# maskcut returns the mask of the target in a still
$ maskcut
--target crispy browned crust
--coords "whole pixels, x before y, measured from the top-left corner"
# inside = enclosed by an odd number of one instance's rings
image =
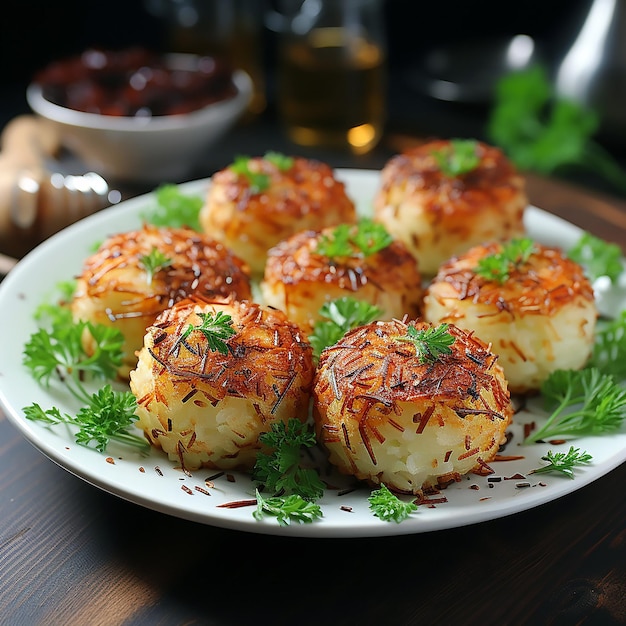
[[[431,324],[420,321],[406,323],[398,320],[373,322],[349,332],[337,344],[323,351],[318,364],[315,383],[317,401],[326,404],[334,400],[341,400],[343,412],[364,425],[369,423],[374,413],[370,410],[376,405],[376,421],[382,413],[388,421],[393,419],[398,402],[411,402],[425,398],[450,405],[461,415],[467,414],[467,399],[479,398],[482,388],[493,391],[498,405],[497,409],[484,407],[485,414],[509,421],[511,414],[510,397],[495,355],[489,349],[487,345],[471,333],[450,325],[449,332],[455,338],[450,354],[445,354],[433,361],[419,362],[414,344],[395,339],[406,336],[408,325],[412,325],[419,330],[429,328]],[[324,438],[328,440],[329,434],[324,432]],[[376,423],[368,424],[375,430]]]
[[[323,351],[316,372],[313,389],[313,412],[318,440],[329,449],[331,462],[342,472],[378,485],[382,480],[393,490],[419,493],[425,487],[445,484],[460,478],[457,471],[437,473],[438,464],[453,457],[462,463],[466,471],[482,471],[498,451],[513,412],[506,380],[494,354],[474,335],[450,324],[449,331],[455,338],[450,354],[441,355],[434,361],[421,362],[412,343],[396,340],[407,335],[407,324],[397,320],[374,322],[351,331],[335,345]],[[406,442],[402,453],[408,456],[417,451],[429,458],[434,475],[408,482],[396,475],[396,465],[390,466],[378,456],[390,458],[382,452],[388,439]],[[434,447],[425,452],[421,438],[423,433]],[[418,321],[409,323],[419,329],[431,328],[430,324]],[[432,430],[442,432],[440,446],[438,436],[433,440]]]
[[[168,406],[168,394],[174,389],[177,396],[200,407],[206,404],[214,404],[227,396],[254,399],[270,407],[271,414],[287,396],[294,402],[300,414],[293,414],[295,418],[306,419],[309,394],[314,372],[311,347],[297,326],[289,321],[284,314],[253,302],[219,298],[212,299],[195,296],[179,302],[159,316],[155,324],[148,328],[145,344],[153,359],[154,392],[137,400],[140,405],[148,407],[153,400]],[[231,316],[236,334],[225,340],[228,350],[228,355],[210,349],[203,333],[196,330],[184,336],[190,325],[199,326],[202,322],[199,312],[214,314],[220,311]],[[259,407],[260,414],[267,407]]]
[[[535,251],[526,262],[511,269],[509,279],[502,284],[477,274],[476,269],[480,260],[502,250],[502,242],[490,242],[474,247],[466,253],[450,260],[442,265],[437,275],[427,290],[427,296],[444,301],[451,298],[461,301],[467,300],[475,304],[493,307],[494,314],[507,313],[513,317],[526,315],[551,316],[558,310],[580,298],[590,302],[594,301],[593,288],[580,265],[565,256],[560,249],[535,243]]]
[[[356,210],[353,202],[347,195],[344,183],[335,178],[333,169],[325,163],[294,156],[292,167],[284,172],[271,162],[261,157],[256,157],[249,160],[249,170],[269,176],[268,188],[259,192],[255,191],[248,178],[227,167],[214,174],[200,218],[204,231],[228,244],[247,261],[254,272],[262,272],[267,249],[296,232],[309,228],[317,229],[342,222],[355,222]]]
[[[360,255],[330,258],[315,251],[321,240],[333,232],[333,228],[329,227],[320,232],[309,230],[298,233],[269,250],[265,279],[288,284],[311,283],[334,284],[346,290],[355,292],[370,282],[379,289],[399,292],[410,290],[418,296],[421,289],[421,281],[416,260],[401,242],[395,240],[388,246],[369,256]]]
[[[320,318],[320,308],[323,303],[346,295],[381,308],[383,319],[408,317],[412,319],[421,314],[423,292],[421,276],[417,261],[402,242],[395,240],[388,246],[369,256],[360,255],[331,258],[317,252],[318,243],[334,231],[334,226],[318,231],[308,230],[300,232],[281,242],[268,251],[268,256],[261,288],[268,302],[283,310],[308,333]]]
[[[249,299],[251,295],[249,270],[246,264],[222,244],[202,234],[188,228],[172,229],[144,225],[142,229],[115,235],[109,238],[102,244],[97,252],[86,260],[79,281],[78,296],[93,299],[106,298],[111,291],[126,295],[122,306],[117,310],[111,310],[106,313],[111,320],[132,317],[144,317],[152,320],[156,314],[174,303],[195,293],[211,296],[228,296],[233,294],[240,299]],[[145,275],[142,263],[142,257],[150,254],[154,247],[162,253],[172,262],[155,274],[151,283],[141,277]]]
[[[456,177],[448,177],[441,170],[432,152],[444,150],[450,145],[450,140],[438,139],[423,144],[391,158],[381,172],[381,191],[377,203],[384,204],[390,191],[398,188],[403,189],[406,197],[413,193],[419,193],[426,212],[436,221],[458,226],[457,221],[465,219],[472,219],[480,215],[486,206],[500,206],[510,202],[522,194],[524,189],[524,180],[518,173],[515,167],[500,149],[477,141],[477,153],[480,159],[478,167],[466,174]],[[525,207],[526,201],[520,203],[520,211]]]
[[[425,276],[433,276],[441,263],[475,245],[487,241],[521,236],[525,231],[523,218],[528,201],[525,191],[525,181],[501,150],[483,143],[477,142],[478,166],[468,173],[450,177],[443,173],[433,153],[449,148],[450,140],[434,140],[392,157],[382,169],[380,187],[373,200],[374,216],[382,222],[393,236],[405,242],[409,249],[420,260],[420,269]]]
[[[212,179],[212,186],[221,186],[226,199],[235,203],[237,208],[258,219],[274,221],[279,224],[296,220],[312,215],[322,216],[329,205],[339,213],[348,217],[354,217],[354,204],[346,195],[344,183],[337,180],[331,167],[325,163],[300,157],[294,157],[291,169],[281,170],[272,162],[261,157],[254,157],[249,162],[249,169],[257,173],[268,175],[270,179],[268,189],[255,194],[248,179],[229,168],[217,172]]]

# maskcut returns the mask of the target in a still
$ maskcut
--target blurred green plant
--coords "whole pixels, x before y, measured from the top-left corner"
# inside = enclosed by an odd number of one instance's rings
[[[594,138],[600,122],[597,113],[572,100],[557,95],[544,67],[537,65],[524,70],[506,75],[497,83],[494,98],[494,104],[488,120],[487,133],[490,141],[501,148],[521,170],[532,171],[545,175],[557,174],[566,167],[578,167],[594,173],[621,192],[626,194],[626,173],[615,159]]]

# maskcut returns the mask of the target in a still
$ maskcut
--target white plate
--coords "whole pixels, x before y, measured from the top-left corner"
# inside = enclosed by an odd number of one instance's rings
[[[626,460],[626,427],[611,436],[579,439],[571,443],[593,455],[593,464],[577,471],[575,479],[552,475],[532,475],[529,470],[543,465],[541,458],[550,447],[545,445],[520,446],[523,424],[537,418],[529,409],[517,415],[506,455],[524,455],[523,460],[492,462],[491,467],[497,472],[489,478],[469,475],[440,494],[446,501],[424,506],[400,524],[381,521],[369,511],[367,497],[371,491],[364,488],[344,494],[329,490],[321,502],[324,518],[312,524],[293,524],[283,528],[272,518],[257,522],[252,513],[255,507],[219,508],[220,504],[254,498],[254,485],[244,475],[222,476],[214,481],[214,488],[206,490],[205,479],[215,473],[210,470],[198,471],[189,478],[161,453],[154,450],[147,458],[121,447],[112,448],[105,454],[76,444],[70,431],[62,426],[50,427],[24,419],[22,408],[36,402],[46,409],[57,405],[62,411],[75,412],[64,395],[39,386],[22,364],[23,347],[36,327],[33,318],[34,309],[51,294],[58,283],[76,275],[95,244],[108,235],[140,227],[142,213],[157,205],[153,197],[149,194],[125,202],[80,221],[49,239],[25,257],[0,285],[0,339],[2,347],[0,370],[0,400],[8,417],[34,446],[63,468],[105,491],[152,509],[202,523],[257,533],[317,537],[356,537],[417,533],[451,528],[497,518],[532,508],[570,493],[605,475]],[[526,224],[530,236],[541,242],[570,247],[582,233],[577,227],[534,207],[529,207],[526,214]],[[379,181],[377,171],[339,170],[338,175],[346,182],[348,191],[364,214],[371,211],[371,201]],[[612,313],[625,306],[624,288],[604,295]],[[201,180],[180,186],[185,193],[203,195],[211,181]]]

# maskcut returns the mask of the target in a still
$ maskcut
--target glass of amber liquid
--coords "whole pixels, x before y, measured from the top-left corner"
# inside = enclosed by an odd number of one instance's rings
[[[283,16],[280,33],[277,85],[277,106],[289,138],[298,145],[346,149],[355,154],[365,154],[375,147],[381,137],[386,119],[386,47],[384,19],[381,0],[305,0],[293,3],[297,6]]]

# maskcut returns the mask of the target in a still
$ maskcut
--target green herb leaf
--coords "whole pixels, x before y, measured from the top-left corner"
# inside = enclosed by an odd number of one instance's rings
[[[331,259],[343,257],[366,257],[376,253],[387,247],[393,242],[393,238],[381,223],[368,218],[363,218],[356,224],[341,224],[337,226],[328,233],[322,235],[317,245],[316,252]]]
[[[140,449],[145,452],[151,448],[149,442],[142,436],[131,433],[129,429],[137,418],[135,414],[136,400],[132,392],[115,392],[110,385],[106,385],[90,397],[88,405],[81,408],[76,416],[61,413],[56,407],[45,411],[37,404],[33,404],[23,409],[27,419],[44,422],[51,425],[66,424],[79,428],[74,437],[77,443],[84,446],[89,446],[94,440],[96,449],[101,452],[105,451],[111,439]]]
[[[72,312],[69,306],[64,306],[57,304],[42,303],[35,309],[34,317],[39,327],[62,328],[73,324]]]
[[[157,205],[153,210],[142,213],[142,219],[146,222],[158,227],[166,227],[175,228],[188,227],[201,233],[202,229],[199,220],[199,215],[204,202],[203,197],[186,195],[182,193],[177,185],[165,184],[156,189],[155,194]]]
[[[478,275],[490,280],[503,284],[509,279],[512,269],[518,268],[526,262],[535,251],[534,243],[529,238],[522,238],[520,239],[513,239],[505,243],[500,252],[489,255],[479,260],[475,270]]]
[[[452,351],[450,347],[455,341],[455,337],[449,333],[449,324],[443,323],[438,326],[418,330],[414,325],[409,325],[405,336],[396,336],[395,340],[414,344],[420,363],[432,362],[437,360],[441,355],[450,354]]]
[[[34,320],[37,322],[38,327],[43,328],[63,327],[73,324],[71,307],[67,305],[72,301],[76,287],[77,280],[67,280],[65,281],[60,281],[55,285],[54,294],[46,301],[41,302],[36,308],[33,315]]]
[[[543,383],[541,389],[545,409],[550,413],[544,425],[525,439],[525,444],[553,438],[576,437],[599,435],[614,431],[620,427],[626,417],[626,390],[617,385],[612,376],[603,374],[595,367],[578,370],[556,370]]]
[[[498,82],[487,131],[491,141],[500,146],[520,169],[538,172],[547,175],[567,166],[575,166],[593,171],[622,191],[626,191],[626,175],[615,159],[592,138],[598,128],[599,118],[596,113],[571,100],[557,96],[544,68],[538,64],[528,69],[508,74]]]
[[[293,521],[299,523],[311,523],[317,519],[320,519],[323,515],[319,505],[304,499],[300,496],[296,494],[286,496],[263,498],[257,488],[256,493],[257,507],[253,514],[257,520],[261,520],[266,515],[275,515],[280,526],[287,526]]]
[[[259,453],[252,474],[253,480],[263,485],[270,491],[277,494],[296,494],[308,500],[313,500],[322,496],[325,486],[314,469],[301,467],[301,447],[312,447],[316,445],[315,434],[308,425],[293,417],[287,423],[279,422],[272,424],[271,430],[259,436],[260,442],[272,449],[271,453]]]
[[[442,173],[450,178],[454,178],[470,172],[477,168],[480,163],[480,158],[477,152],[478,142],[474,140],[453,139],[445,149],[434,151],[432,152]]]
[[[162,252],[155,247],[154,246],[148,255],[144,255],[139,259],[139,264],[146,272],[147,280],[148,284],[151,284],[155,274],[164,269],[172,264],[172,259],[168,257]]]
[[[83,401],[89,397],[83,384],[84,376],[90,376],[97,379],[110,380],[115,378],[118,370],[122,363],[124,338],[120,330],[107,326],[85,322],[79,322],[63,325],[55,325],[51,331],[41,328],[32,334],[24,349],[23,362],[37,381],[46,386],[50,384],[53,376],[64,382],[73,395]],[[83,345],[83,335],[86,331],[91,334],[95,347],[94,352],[90,357],[85,351]]]
[[[230,167],[231,170],[249,181],[251,193],[256,194],[268,189],[270,184],[270,177],[266,174],[250,170],[250,163],[252,159],[248,156],[238,156]]]
[[[340,224],[333,229],[332,232],[323,234],[317,244],[316,252],[331,259],[340,257],[353,256],[355,252],[351,237],[351,225],[347,224]]]
[[[364,301],[360,301],[348,296],[347,296],[324,303],[320,309],[320,315],[325,318],[316,322],[312,332],[309,336],[309,340],[313,348],[313,357],[318,360],[321,353],[326,347],[336,344],[349,330],[368,323],[378,318],[382,313],[381,309]]]
[[[268,189],[271,182],[271,177],[267,174],[250,170],[250,164],[253,159],[248,156],[242,155],[236,157],[235,161],[229,166],[231,170],[248,180],[251,193],[256,194]],[[294,159],[281,153],[274,151],[267,151],[263,158],[281,171],[288,171],[294,165]]]
[[[607,242],[585,231],[581,236],[576,243],[568,252],[568,257],[581,265],[585,270],[590,280],[593,281],[602,276],[607,276],[612,283],[616,283],[618,279],[624,270],[621,258],[622,256],[621,249],[618,245]]]
[[[393,242],[393,238],[388,232],[383,224],[367,218],[361,218],[357,224],[356,229],[353,228],[352,237],[352,241],[365,257],[372,255],[387,247]]]
[[[231,316],[219,310],[215,315],[208,313],[201,312],[197,314],[203,322],[197,326],[190,324],[179,340],[179,342],[185,341],[193,331],[197,331],[201,332],[207,340],[208,346],[211,351],[217,351],[224,355],[228,354],[228,345],[224,342],[237,333],[232,326],[233,322]]]
[[[409,517],[409,515],[417,510],[417,506],[413,501],[408,502],[402,501],[383,484],[381,484],[380,488],[372,492],[368,499],[371,512],[383,521],[393,521],[400,523]]]
[[[279,170],[284,171],[288,171],[292,167],[294,163],[294,159],[281,153],[273,151],[265,152],[264,159],[276,166]]]
[[[574,468],[578,466],[589,464],[592,460],[592,456],[585,451],[581,452],[579,448],[575,448],[571,445],[568,452],[554,452],[550,450],[541,458],[550,464],[533,470],[529,473],[560,473],[574,480]]]

